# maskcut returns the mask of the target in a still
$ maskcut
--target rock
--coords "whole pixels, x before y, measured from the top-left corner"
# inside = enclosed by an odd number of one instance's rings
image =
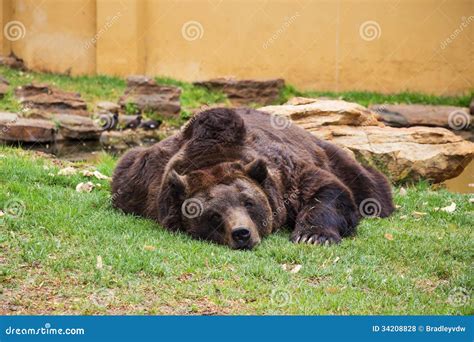
[[[459,136],[468,141],[474,142],[474,130],[461,130],[457,131],[454,131],[452,132]]]
[[[178,115],[181,109],[180,102],[181,89],[179,87],[158,85],[154,79],[143,76],[131,76],[127,78],[127,87],[123,96],[119,100],[119,104],[123,111],[128,103],[132,103],[136,105],[140,112],[148,111],[152,111],[167,117],[174,117]]]
[[[109,131],[103,132],[100,138],[100,141],[103,146],[110,149],[119,150],[123,150],[127,149],[131,147],[144,145],[153,143],[158,142],[161,138],[157,131],[153,131],[138,129],[133,130],[127,129],[128,130],[116,131]]]
[[[268,105],[277,101],[285,84],[284,79],[258,80],[238,80],[234,78],[217,78],[205,81],[194,82],[195,85],[202,86],[208,89],[213,90],[220,91],[226,94],[229,100],[235,105],[246,105],[253,104]]]
[[[26,70],[23,60],[18,58],[14,55],[13,54],[9,56],[0,56],[0,65],[2,65],[6,66],[10,68],[22,70]]]
[[[47,142],[55,140],[55,125],[50,121],[39,119],[34,119],[22,118],[13,113],[8,113],[0,112],[0,140],[30,142]]]
[[[9,83],[4,77],[0,76],[0,99],[4,97],[4,95],[8,92],[9,84]]]
[[[410,182],[425,179],[435,182],[440,182],[458,176],[474,157],[474,144],[465,140],[445,128],[420,127],[400,128],[368,126],[359,127],[343,126],[324,126],[317,128],[312,128],[308,131],[320,138],[334,143],[353,152],[355,156],[361,163],[374,166],[384,173],[394,182]]]
[[[100,138],[100,141],[103,146],[109,149],[118,150],[125,150],[135,146],[139,146],[152,144],[178,132],[179,130],[164,126],[157,130],[146,130],[139,128],[133,130],[129,129],[121,131],[109,131],[103,132]]]
[[[439,127],[443,127],[455,130],[467,129],[473,118],[469,113],[467,108],[451,106],[425,105],[415,104],[384,104],[382,105],[373,105],[368,108],[375,111],[380,115],[383,122],[390,126],[397,127],[426,126]]]
[[[372,126],[383,125],[378,120],[377,114],[358,104],[339,100],[325,100],[305,98],[296,98],[289,101],[293,104],[288,104],[277,106],[268,106],[258,109],[276,116],[282,116],[294,121],[299,125],[306,129],[310,130],[316,127],[328,125]]]
[[[120,107],[121,106],[113,102],[107,101],[101,101],[96,103],[96,109],[98,113],[106,112],[114,114],[118,114]]]
[[[35,111],[47,114],[68,114],[85,116],[89,116],[86,102],[81,97],[80,93],[67,92],[53,88],[45,84],[32,83],[28,85],[18,87],[14,90],[16,96],[24,106]]]
[[[71,139],[99,139],[103,129],[91,119],[87,117],[75,115],[63,114],[57,114],[53,116],[53,121],[57,123],[59,128],[59,132],[62,138]]]
[[[473,115],[474,115],[474,97],[471,101],[469,108],[470,110],[470,114]]]

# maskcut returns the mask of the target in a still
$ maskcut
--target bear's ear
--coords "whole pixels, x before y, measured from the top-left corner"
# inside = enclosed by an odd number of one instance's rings
[[[178,199],[184,199],[186,195],[186,189],[187,181],[186,176],[180,175],[174,170],[171,170],[169,175],[168,178],[168,185],[170,188],[170,194]]]
[[[261,183],[267,178],[268,174],[267,166],[265,161],[261,159],[257,159],[245,165],[245,172],[248,176],[256,181],[256,182]]]

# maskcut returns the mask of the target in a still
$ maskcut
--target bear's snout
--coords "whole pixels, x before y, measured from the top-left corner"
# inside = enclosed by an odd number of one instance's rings
[[[249,228],[243,227],[237,227],[232,230],[232,238],[235,244],[238,249],[244,249],[248,248],[251,236],[251,232]]]

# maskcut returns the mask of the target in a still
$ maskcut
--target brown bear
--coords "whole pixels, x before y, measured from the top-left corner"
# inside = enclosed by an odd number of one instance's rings
[[[339,242],[342,238],[353,234],[360,219],[365,216],[375,216],[386,217],[394,211],[390,186],[384,175],[369,167],[360,165],[347,152],[332,144],[318,139],[298,126],[284,119],[248,108],[215,108],[197,114],[188,123],[181,132],[150,147],[133,149],[123,156],[114,172],[112,187],[114,206],[126,212],[150,218],[170,230],[185,232],[196,238],[212,241],[238,249],[251,249],[260,242],[262,238],[284,226],[292,228],[291,241],[297,243],[324,244]]]

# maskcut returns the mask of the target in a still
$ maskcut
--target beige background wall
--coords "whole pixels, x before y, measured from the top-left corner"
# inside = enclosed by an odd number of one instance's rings
[[[28,67],[39,70],[76,74],[110,74],[123,76],[134,73],[168,76],[189,81],[231,75],[241,78],[266,78],[281,77],[300,88],[320,90],[370,90],[384,92],[396,92],[407,90],[441,94],[458,94],[474,89],[474,0],[268,0],[12,0],[2,0],[0,15],[2,27],[15,20],[21,22],[25,29],[25,37],[13,41],[6,39],[4,34],[0,41],[1,52],[5,54],[11,51],[25,60]],[[364,23],[370,28],[364,34]]]

